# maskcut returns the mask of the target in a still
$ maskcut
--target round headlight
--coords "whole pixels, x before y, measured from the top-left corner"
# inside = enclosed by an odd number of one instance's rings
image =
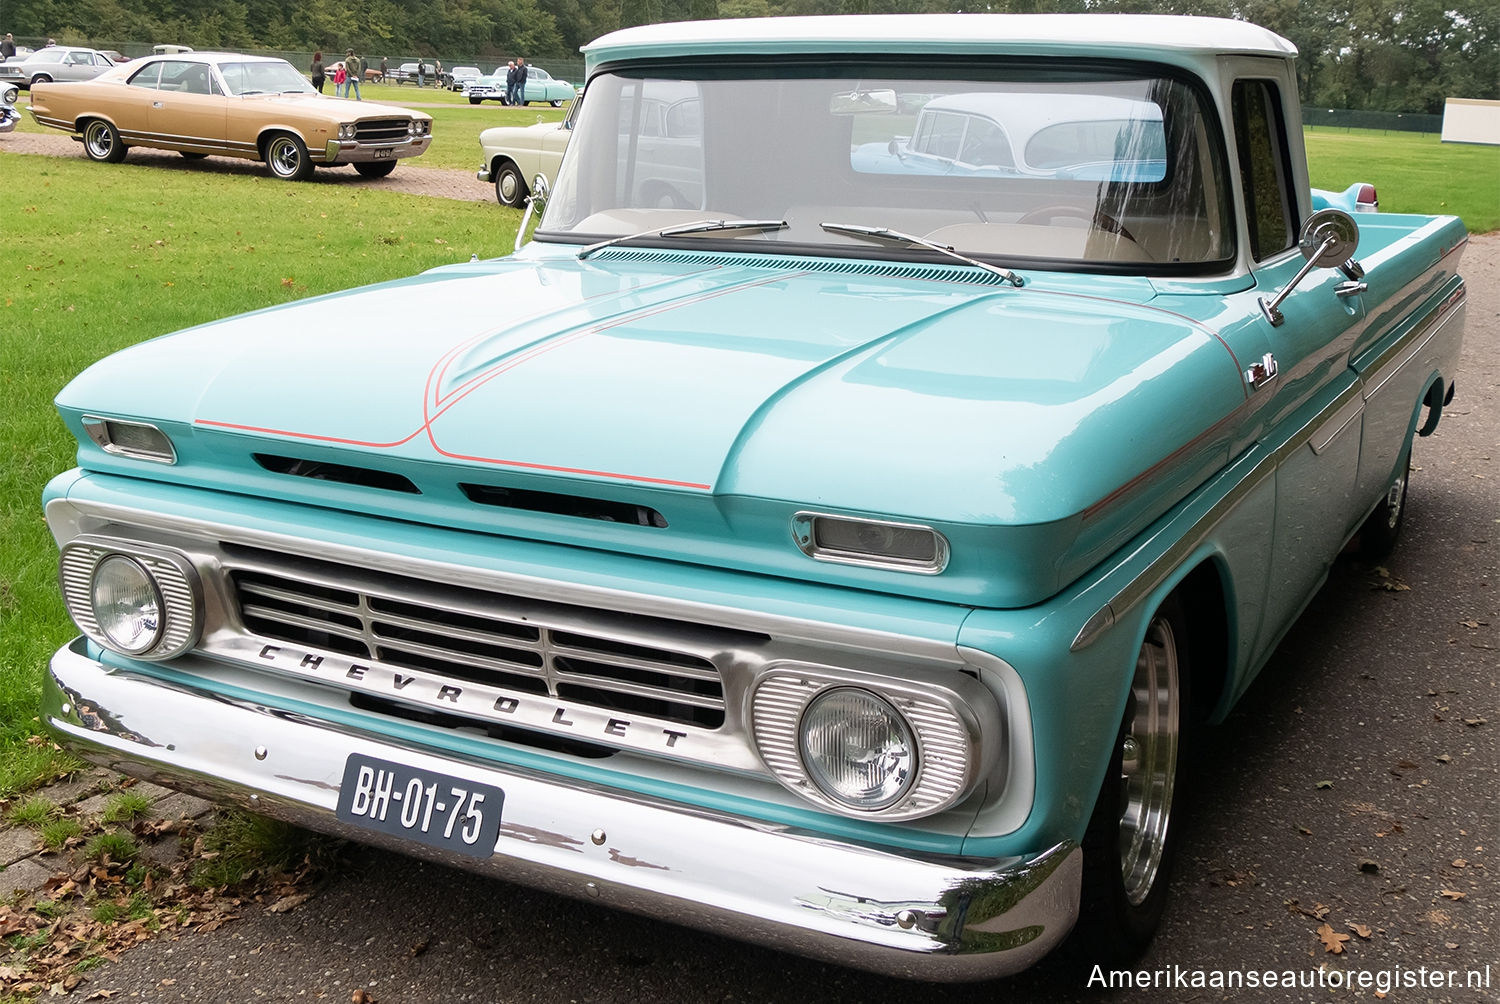
[[[15,104],[19,96],[19,89],[13,85],[5,89],[3,93],[3,101],[8,104]]]
[[[93,612],[101,631],[112,644],[127,655],[144,653],[156,645],[162,636],[163,618],[163,604],[159,590],[153,578],[140,563],[123,555],[115,554],[103,558],[95,568],[90,590]]]
[[[891,806],[904,796],[915,778],[917,763],[916,745],[911,729],[893,706],[873,693],[858,688],[840,687],[827,690],[813,699],[804,710],[798,732],[799,749],[807,774],[826,798],[855,809],[874,810]]]

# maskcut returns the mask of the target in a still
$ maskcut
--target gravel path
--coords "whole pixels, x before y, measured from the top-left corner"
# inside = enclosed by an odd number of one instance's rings
[[[479,202],[495,202],[493,186],[477,181],[474,171],[430,168],[403,163],[387,178],[375,180],[363,179],[350,168],[337,168],[316,171],[308,184],[353,185],[375,190]],[[128,160],[171,169],[229,174],[265,174],[265,166],[257,162],[224,157],[211,157],[197,161],[190,161],[173,152],[132,148]],[[0,137],[0,152],[84,158],[83,146],[68,135],[13,132]]]

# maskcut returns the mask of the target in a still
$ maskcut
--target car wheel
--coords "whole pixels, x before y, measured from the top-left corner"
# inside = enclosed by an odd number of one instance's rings
[[[561,107],[563,102],[560,100],[552,100],[549,102],[551,107],[556,108]]]
[[[1137,957],[1149,944],[1163,914],[1176,846],[1177,819],[1173,813],[1188,718],[1189,653],[1186,614],[1175,594],[1153,614],[1135,662],[1130,693],[1109,765],[1084,842],[1084,890],[1074,945],[1093,963],[1122,964]]]
[[[391,174],[397,165],[395,160],[380,161],[364,163],[357,163],[353,165],[357,173],[362,177],[369,179],[376,179],[385,177]]]
[[[528,187],[518,167],[513,162],[506,162],[498,171],[495,177],[495,187],[497,199],[500,204],[514,208],[522,207],[528,194]]]
[[[265,152],[265,160],[272,174],[283,180],[306,180],[313,172],[313,166],[304,143],[296,136],[286,133],[279,133],[272,136],[267,142]]]
[[[33,86],[39,83],[51,83],[53,78],[51,78],[49,74],[42,73],[33,76],[28,84],[28,89]]]
[[[472,105],[477,105],[481,104],[482,99],[475,97],[470,97],[468,102]]]
[[[1394,549],[1404,522],[1406,499],[1411,467],[1411,445],[1409,442],[1398,475],[1392,480],[1380,502],[1359,529],[1357,552],[1359,557],[1366,560],[1377,560],[1385,557]]]
[[[124,158],[127,149],[115,127],[107,121],[95,119],[86,124],[83,131],[83,144],[86,155],[93,161],[108,163],[116,163]]]

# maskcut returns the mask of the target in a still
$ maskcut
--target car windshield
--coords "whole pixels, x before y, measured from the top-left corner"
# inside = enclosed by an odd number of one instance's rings
[[[786,229],[733,239],[736,251],[773,242],[787,250],[918,256],[934,254],[908,242],[898,249],[870,241],[869,228],[897,231],[985,260],[1046,259],[1106,263],[1125,271],[1183,273],[1223,268],[1233,253],[1223,141],[1202,89],[1175,74],[1144,72],[1139,64],[1071,71],[1033,63],[946,60],[925,69],[908,59],[863,65],[743,61],[696,68],[674,65],[672,75],[625,69],[592,77],[537,238],[591,243],[708,218],[785,220]]]
[[[242,96],[272,93],[316,93],[307,78],[285,61],[247,61],[243,62],[226,62],[219,65],[230,94]]]

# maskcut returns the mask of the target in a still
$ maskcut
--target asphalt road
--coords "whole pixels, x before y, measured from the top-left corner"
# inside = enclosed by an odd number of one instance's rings
[[[1500,234],[1472,240],[1463,262],[1470,289],[1467,342],[1455,400],[1436,435],[1418,442],[1404,538],[1381,572],[1345,557],[1228,722],[1204,736],[1193,763],[1185,851],[1163,932],[1141,967],[1162,983],[1150,990],[1103,991],[1090,975],[1049,964],[1009,981],[983,987],[928,987],[871,977],[372,850],[355,850],[351,867],[322,886],[312,900],[284,915],[247,904],[239,920],[211,933],[150,942],[92,973],[77,995],[109,989],[114,1001],[349,1001],[362,989],[378,1004],[455,1002],[804,1001],[838,1004],[896,999],[1056,1001],[1090,1000],[1294,1002],[1377,999],[1381,979],[1393,979],[1386,1001],[1500,1001],[1500,805],[1500,377]],[[1182,986],[1180,982],[1251,970],[1288,973],[1315,986],[1244,989]],[[1371,985],[1354,992],[1325,989],[1336,973],[1370,973]],[[1333,955],[1317,934],[1324,924],[1349,940]],[[1433,971],[1457,974],[1457,987],[1434,986]],[[1487,985],[1464,986],[1472,968]]]

